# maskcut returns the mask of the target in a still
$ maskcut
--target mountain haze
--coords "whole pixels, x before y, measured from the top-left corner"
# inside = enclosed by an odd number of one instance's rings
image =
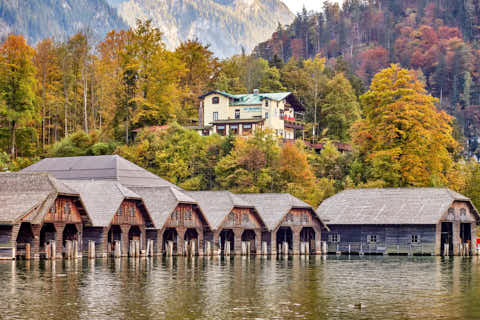
[[[126,24],[117,14],[116,10],[111,7],[105,0],[0,0],[0,39],[11,33],[20,34],[24,35],[30,44],[34,44],[40,40],[49,37],[53,37],[59,39],[64,39],[79,31],[89,29],[97,40],[102,38],[108,32],[114,29],[123,29],[128,28]]]
[[[179,45],[181,41],[198,38],[202,43],[211,45],[211,49],[218,57],[227,57],[241,52],[243,47],[248,53],[260,42],[265,40],[276,30],[279,23],[288,24],[293,21],[294,15],[282,1],[278,0],[123,0],[109,0],[111,5],[117,7],[119,15],[132,27],[138,19],[151,19],[154,25],[162,31],[167,48],[173,49]]]

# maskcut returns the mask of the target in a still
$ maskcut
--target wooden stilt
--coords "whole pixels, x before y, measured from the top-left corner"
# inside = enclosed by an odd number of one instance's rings
[[[30,243],[26,243],[25,248],[25,258],[26,260],[30,260],[31,258],[31,252]]]

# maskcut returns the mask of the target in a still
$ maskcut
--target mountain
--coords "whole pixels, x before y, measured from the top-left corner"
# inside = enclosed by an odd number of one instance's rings
[[[89,29],[93,34],[96,39],[101,39],[108,32],[114,29],[122,29],[127,28],[126,24],[117,14],[116,10],[111,7],[105,0],[0,0],[0,39],[11,33],[23,34],[28,39],[29,43],[34,44],[40,40],[49,37],[54,37],[58,39],[63,39],[77,32]]]
[[[288,24],[292,22],[295,16],[282,1],[278,0],[122,0],[109,0],[110,5],[117,8],[119,15],[131,26],[135,25],[137,19],[151,19],[154,25],[164,33],[164,40],[168,49],[173,49],[179,45],[181,41],[198,38],[202,43],[211,45],[211,49],[218,57],[226,57],[242,52],[242,48],[249,52],[260,42],[265,41],[277,28],[279,24]]]

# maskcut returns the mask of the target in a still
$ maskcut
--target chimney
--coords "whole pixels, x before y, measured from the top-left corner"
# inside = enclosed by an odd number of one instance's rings
[[[259,89],[254,89],[253,92],[254,95],[259,95]]]

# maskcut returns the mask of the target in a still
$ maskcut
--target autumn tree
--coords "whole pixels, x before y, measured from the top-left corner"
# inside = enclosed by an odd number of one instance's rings
[[[452,135],[453,129],[451,123],[452,118],[435,107],[436,100],[426,92],[424,85],[417,80],[413,71],[403,69],[396,65],[392,66],[378,73],[373,79],[369,91],[360,97],[365,118],[356,122],[352,129],[353,141],[357,145],[365,160],[372,168],[370,179],[376,180],[381,179],[389,186],[401,187],[410,186],[449,186],[449,177],[454,169],[453,153],[457,151],[458,145]]]
[[[321,115],[321,108],[319,111],[319,106],[322,89],[323,84],[326,82],[326,76],[324,73],[326,60],[319,55],[318,54],[315,58],[304,61],[305,68],[308,78],[310,85],[310,91],[311,99],[313,103],[313,120],[314,124],[313,131],[313,136],[315,140],[317,133],[316,131],[318,122],[317,119],[317,114],[320,113]]]
[[[35,87],[36,83],[35,76],[36,71],[33,62],[34,50],[26,44],[25,40],[22,36],[14,35],[10,35],[0,47],[0,100],[1,114],[4,115],[9,123],[11,132],[11,147],[10,151],[12,159],[16,157],[16,131],[18,127],[24,125],[26,121],[36,116],[35,99]]]

